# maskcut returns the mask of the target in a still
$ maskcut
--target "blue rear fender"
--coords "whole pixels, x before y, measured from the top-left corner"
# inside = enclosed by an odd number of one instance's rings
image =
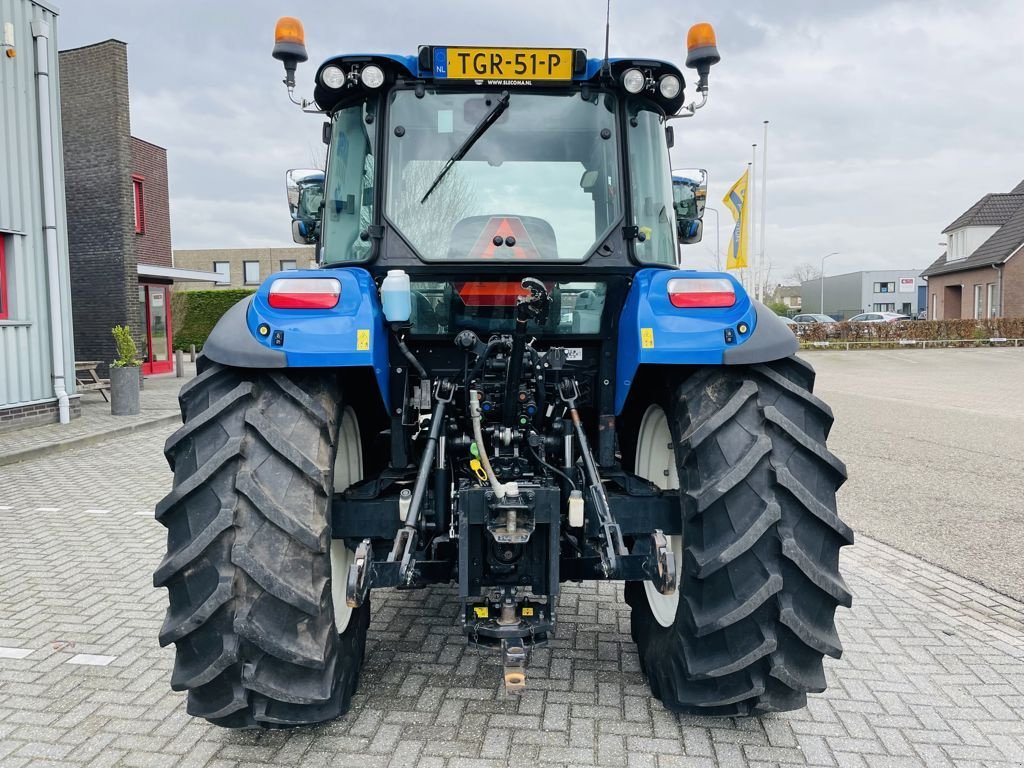
[[[795,354],[799,345],[793,333],[764,305],[751,299],[739,283],[728,273],[700,272],[650,268],[636,272],[620,318],[616,381],[615,413],[621,413],[641,365],[731,365],[752,364],[784,358]],[[724,278],[732,283],[736,296],[734,305],[727,308],[677,308],[670,303],[667,283],[674,278]]]
[[[243,300],[225,314],[211,333],[203,349],[207,357],[222,364],[253,368],[312,367],[317,368],[338,368],[365,367],[373,370],[385,408],[390,408],[388,347],[382,312],[375,283],[368,271],[358,268],[295,270],[271,275],[250,299]],[[341,282],[339,303],[331,309],[283,309],[271,307],[269,303],[270,287],[277,278],[335,278]]]

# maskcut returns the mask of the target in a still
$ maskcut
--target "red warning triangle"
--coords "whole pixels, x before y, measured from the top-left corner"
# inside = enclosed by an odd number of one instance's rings
[[[482,258],[525,258],[539,259],[540,255],[521,220],[516,217],[492,217],[488,221],[471,252],[471,257]],[[500,246],[495,242],[500,237]]]

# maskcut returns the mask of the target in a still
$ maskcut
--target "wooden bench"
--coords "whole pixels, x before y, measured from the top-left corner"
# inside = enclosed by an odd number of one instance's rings
[[[110,383],[109,379],[101,379],[97,372],[98,366],[102,364],[102,361],[75,361],[75,372],[77,388],[79,392],[93,391],[99,391],[105,401],[109,402],[109,397]]]

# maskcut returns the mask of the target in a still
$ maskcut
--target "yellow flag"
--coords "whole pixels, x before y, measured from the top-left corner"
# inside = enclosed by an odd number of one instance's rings
[[[732,213],[735,221],[735,225],[729,245],[726,266],[726,270],[747,268],[748,264],[747,260],[748,230],[745,202],[748,187],[749,167],[730,189],[722,200]]]

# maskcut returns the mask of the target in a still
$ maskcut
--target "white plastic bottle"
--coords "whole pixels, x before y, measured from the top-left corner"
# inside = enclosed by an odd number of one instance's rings
[[[410,278],[403,269],[389,270],[381,285],[381,295],[383,314],[388,322],[408,322],[411,316],[411,287]]]

